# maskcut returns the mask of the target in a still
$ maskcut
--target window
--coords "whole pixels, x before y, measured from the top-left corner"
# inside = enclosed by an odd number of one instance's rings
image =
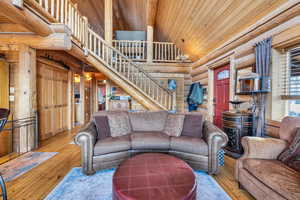
[[[220,80],[226,79],[229,78],[229,70],[226,70],[219,72],[217,76],[217,79]]]
[[[284,66],[283,81],[283,88],[282,86],[283,91],[282,96],[281,94],[282,99],[287,100],[287,114],[291,116],[300,116],[300,47],[296,48],[294,48],[289,50],[287,53],[286,57],[287,61],[286,62],[286,66]]]

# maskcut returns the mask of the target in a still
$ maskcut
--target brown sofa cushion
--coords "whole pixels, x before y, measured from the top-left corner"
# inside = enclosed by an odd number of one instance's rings
[[[206,142],[203,139],[186,136],[182,136],[178,137],[171,137],[170,149],[173,150],[178,151],[195,154],[207,156],[208,154],[208,146]]]
[[[105,154],[118,152],[130,150],[131,148],[131,144],[130,139],[128,135],[124,136],[116,137],[108,137],[102,140],[98,140],[95,145],[94,150],[94,155],[101,155]]]
[[[297,128],[300,127],[300,117],[292,117],[288,116],[283,119],[280,126],[279,134],[280,138],[289,142],[289,143],[292,142],[293,139],[296,133]]]
[[[293,169],[289,167],[280,161],[276,160],[251,159],[245,159],[243,162],[243,167],[259,180],[272,189],[284,197],[288,199],[300,199],[300,173]]]
[[[170,136],[174,136],[176,137],[180,136],[183,128],[183,126],[185,115],[181,114],[169,114],[167,118],[167,119],[164,130],[163,132]]]
[[[109,125],[108,118],[107,116],[103,116],[97,115],[93,117],[93,120],[96,126],[97,130],[97,139],[100,140],[108,137],[112,134],[110,134],[110,129]]]
[[[130,135],[131,141],[131,145],[133,150],[169,150],[170,144],[170,140],[169,136],[161,132],[135,132],[131,134]]]
[[[278,159],[290,167],[300,172],[300,128],[298,128],[296,132],[296,134],[293,140],[287,149],[280,154]]]
[[[168,113],[165,111],[160,111],[156,112],[130,112],[129,115],[130,120],[133,132],[134,131],[162,131],[164,130],[165,122],[166,122]]]
[[[189,114],[185,115],[185,116],[183,128],[181,135],[182,136],[186,136],[202,138],[203,119],[203,116],[198,114]]]
[[[131,127],[129,119],[128,114],[127,112],[112,112],[107,114],[110,128],[110,132],[112,137],[116,137],[129,134],[131,131]]]

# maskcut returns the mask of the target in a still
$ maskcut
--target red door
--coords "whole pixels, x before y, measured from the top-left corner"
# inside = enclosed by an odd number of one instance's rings
[[[218,68],[214,71],[214,115],[214,124],[220,128],[222,128],[222,112],[230,110],[229,109],[229,84],[230,76],[229,69],[230,71],[229,64]]]

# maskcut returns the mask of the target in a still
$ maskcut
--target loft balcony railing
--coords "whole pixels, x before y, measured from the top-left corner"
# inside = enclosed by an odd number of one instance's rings
[[[88,19],[80,13],[77,7],[77,4],[72,3],[70,0],[24,0],[25,4],[36,11],[48,20],[53,23],[61,23],[67,25],[71,31],[73,38],[79,42],[82,47],[87,47],[88,37],[88,30],[89,28]],[[135,61],[143,62],[149,59],[150,55],[153,62],[182,62],[182,59],[184,56],[183,52],[173,43],[167,42],[154,42],[149,46],[153,47],[151,55],[147,54],[147,50],[148,42],[146,41],[113,40],[113,46],[126,56],[126,57]]]
[[[150,46],[147,41],[142,41],[120,40],[113,40],[113,46],[130,59],[141,62],[146,61],[148,60],[148,56],[152,56],[151,60],[154,62],[180,62],[184,61],[182,59],[184,56],[183,52],[173,43],[169,42],[154,42]],[[148,55],[147,51],[149,51],[148,46],[153,48],[152,50],[152,54]]]

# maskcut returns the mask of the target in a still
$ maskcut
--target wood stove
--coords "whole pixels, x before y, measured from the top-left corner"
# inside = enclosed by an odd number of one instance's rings
[[[253,117],[252,113],[244,112],[227,111],[222,113],[223,129],[224,131],[227,135],[229,139],[227,146],[225,148],[225,152],[229,155],[237,158],[241,156],[243,153],[243,149],[241,143],[241,141],[242,137],[247,136],[252,136]]]

